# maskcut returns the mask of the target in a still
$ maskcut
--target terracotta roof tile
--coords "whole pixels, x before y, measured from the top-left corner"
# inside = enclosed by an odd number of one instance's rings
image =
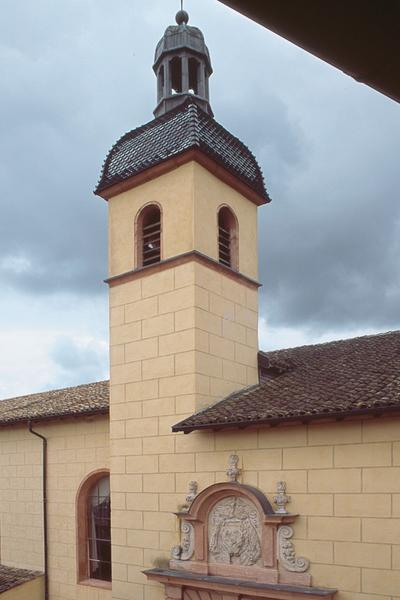
[[[259,352],[259,363],[264,374],[262,383],[238,391],[175,425],[173,431],[190,431],[204,428],[243,427],[260,424],[272,424],[288,421],[306,421],[328,417],[340,418],[357,414],[380,414],[384,411],[400,411],[400,331],[263,353]],[[107,414],[109,409],[109,381],[104,381],[51,391],[0,401],[0,425],[9,425],[20,422],[93,414]]]
[[[107,188],[177,155],[194,148],[200,149],[245,183],[268,202],[269,197],[265,188],[262,172],[253,154],[245,145],[200,108],[196,103],[189,99],[175,109],[126,134],[113,146],[104,163],[101,176],[95,192],[98,193]]]
[[[102,381],[68,388],[49,391],[0,401],[0,425],[11,424],[22,422],[42,420],[61,417],[107,413],[109,409],[109,381]]]
[[[340,417],[361,414],[380,414],[384,411],[400,411],[400,331],[368,336],[322,344],[299,347],[259,354],[264,375],[261,383],[231,394],[226,398],[175,425],[173,431],[186,431],[207,428],[243,427],[260,424],[274,424],[287,421],[308,421],[325,417]]]
[[[2,565],[0,565],[0,593],[2,593],[17,586],[27,582],[37,577],[42,575],[42,573],[23,569],[19,569]]]

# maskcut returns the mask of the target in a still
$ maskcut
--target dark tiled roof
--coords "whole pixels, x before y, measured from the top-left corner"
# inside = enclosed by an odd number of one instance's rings
[[[0,425],[12,424],[22,422],[44,420],[61,417],[108,413],[109,407],[109,381],[103,381],[62,389],[49,391],[0,401]]]
[[[21,569],[0,565],[0,593],[6,592],[6,591],[31,580],[37,577],[42,575],[42,573]]]
[[[205,428],[241,427],[260,424],[272,424],[288,421],[307,421],[329,417],[341,417],[362,414],[380,414],[384,412],[400,410],[400,331],[269,352],[262,353],[261,362],[265,364],[263,382],[235,393],[175,425],[173,431],[189,431]]]
[[[254,156],[246,146],[208,115],[193,101],[189,99],[175,109],[124,135],[113,147],[106,158],[98,186],[94,192],[98,193],[115,184],[123,181],[151,167],[191,149],[199,149],[219,163],[267,201],[270,201],[265,188],[262,172]]]

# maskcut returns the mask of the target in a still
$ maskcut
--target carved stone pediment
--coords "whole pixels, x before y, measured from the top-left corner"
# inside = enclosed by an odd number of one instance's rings
[[[297,556],[292,542],[293,530],[290,525],[295,522],[297,515],[287,513],[285,507],[289,497],[282,498],[286,488],[280,483],[278,510],[274,511],[267,497],[256,488],[234,481],[213,484],[190,498],[190,502],[177,516],[180,521],[181,542],[173,548],[170,568],[166,570],[154,569],[146,572],[148,577],[170,583],[170,590],[165,597],[183,600],[218,600],[232,596],[232,600],[249,599],[255,586],[258,590],[255,595],[260,598],[270,598],[271,589],[274,589],[273,598],[279,598],[279,589],[284,585],[285,589],[293,588],[293,593],[299,597],[306,593],[318,598],[332,598],[336,591],[312,588],[308,560]],[[243,589],[248,587],[246,592],[237,592],[238,582]]]

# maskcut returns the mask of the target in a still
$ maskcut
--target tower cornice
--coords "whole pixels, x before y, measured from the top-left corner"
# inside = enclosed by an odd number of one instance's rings
[[[238,281],[248,287],[253,289],[257,289],[262,286],[259,282],[249,277],[222,264],[208,256],[196,250],[193,250],[161,261],[155,264],[131,270],[117,275],[104,280],[110,287],[136,280],[174,267],[193,262],[205,265],[218,272],[222,273],[229,278]]]
[[[215,176],[258,206],[261,206],[271,201],[255,191],[214,160],[200,150],[194,149],[190,149],[178,155],[127,179],[98,192],[94,193],[107,201],[111,198],[154,179],[174,170],[179,167],[192,161],[196,162],[208,170]]]

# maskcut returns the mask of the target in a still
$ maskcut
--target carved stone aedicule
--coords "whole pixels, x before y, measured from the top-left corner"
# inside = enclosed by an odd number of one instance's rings
[[[291,498],[286,493],[286,482],[277,482],[277,493],[273,500],[277,507],[275,511],[266,497],[259,489],[236,482],[239,472],[237,455],[232,455],[227,474],[230,481],[211,485],[199,493],[195,482],[190,482],[186,502],[178,514],[180,539],[179,544],[172,549],[169,569],[153,569],[145,572],[148,577],[165,584],[166,600],[243,600],[255,597],[266,600],[273,596],[276,600],[286,600],[297,597],[304,599],[304,594],[312,593],[314,600],[332,600],[336,590],[314,588],[308,591],[311,585],[308,559],[296,556],[291,525],[297,516],[287,512],[286,507]]]
[[[166,599],[171,600],[243,600],[255,597],[266,600],[272,596],[277,600],[288,600],[287,593],[304,598],[304,589],[311,586],[311,577],[308,572],[309,560],[295,555],[292,524],[298,516],[287,513],[286,506],[290,499],[286,494],[286,486],[283,481],[278,483],[277,493],[274,499],[277,507],[275,511],[264,494],[256,488],[238,483],[238,461],[235,454],[230,461],[228,476],[232,481],[211,485],[199,493],[195,482],[190,483],[186,503],[177,515],[180,525],[180,543],[172,549],[170,569],[153,569],[146,572],[146,576],[166,584]],[[312,589],[314,600],[332,600],[335,590]],[[242,580],[239,588],[236,580]]]
[[[310,585],[310,576],[306,572],[309,563],[304,559],[297,559],[289,536],[284,537],[290,529],[284,528],[295,521],[296,516],[286,513],[286,487],[282,485],[278,486],[278,498],[274,498],[279,509],[275,512],[266,496],[259,490],[253,487],[238,483],[235,479],[238,473],[238,459],[234,454],[230,460],[228,476],[234,480],[213,485],[198,493],[197,486],[194,482],[190,483],[189,494],[181,511],[177,515],[180,520],[180,543],[171,550],[171,568],[216,576],[241,578],[268,583],[287,583],[291,581],[301,585]]]
[[[238,496],[230,496],[218,502],[210,511],[208,519],[208,540],[209,562],[244,565],[262,565],[261,556],[261,522],[260,515],[255,505],[246,498]]]

